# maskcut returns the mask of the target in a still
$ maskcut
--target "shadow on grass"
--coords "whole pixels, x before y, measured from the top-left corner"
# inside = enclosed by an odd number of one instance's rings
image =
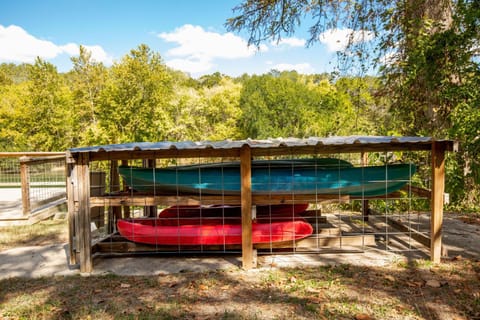
[[[121,319],[268,319],[350,319],[360,316],[369,316],[363,319],[478,319],[480,315],[480,262],[464,259],[435,266],[423,260],[397,264],[389,267],[371,267],[348,265],[245,271],[234,269],[199,273],[189,272],[151,276],[115,276],[111,275],[83,277],[79,276],[26,279],[13,278],[0,281],[0,318],[79,319],[84,318]]]

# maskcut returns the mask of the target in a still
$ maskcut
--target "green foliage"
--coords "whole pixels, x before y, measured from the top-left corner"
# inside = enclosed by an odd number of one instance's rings
[[[242,116],[239,120],[239,126],[245,138],[290,137],[325,136],[339,134],[347,131],[348,123],[347,119],[352,116],[353,110],[346,96],[339,93],[334,86],[324,79],[315,83],[308,76],[301,76],[294,72],[280,72],[273,71],[269,74],[258,76],[254,76],[244,81],[240,99],[240,103],[242,110]]]
[[[116,143],[167,139],[166,131],[173,125],[169,116],[169,102],[173,93],[172,78],[162,61],[160,55],[154,53],[145,45],[140,45],[137,49],[133,50],[118,63],[113,66],[110,71],[110,76],[102,93],[98,116],[99,126],[99,135],[95,138],[102,143]]]
[[[69,75],[71,90],[73,97],[73,112],[71,122],[72,145],[88,145],[97,142],[95,138],[99,136],[99,130],[98,115],[100,111],[101,94],[105,87],[108,75],[107,70],[102,64],[92,61],[91,54],[82,46],[80,46],[80,52],[78,57],[71,58],[73,65],[73,69]]]
[[[429,19],[408,22],[418,27],[418,32],[409,34],[408,45],[403,46],[401,63],[386,65],[384,78],[324,75],[302,75],[295,72],[281,72],[274,70],[267,74],[255,76],[244,75],[234,79],[218,73],[194,79],[183,73],[169,69],[158,54],[142,44],[109,68],[92,60],[90,53],[80,46],[79,57],[72,58],[73,70],[66,74],[59,74],[53,65],[38,58],[33,65],[0,64],[0,150],[5,151],[62,151],[76,146],[145,141],[221,140],[228,139],[346,135],[430,135],[455,138],[461,142],[461,153],[448,155],[446,191],[451,194],[452,208],[477,209],[480,197],[480,108],[480,74],[478,55],[480,8],[475,1],[458,1],[451,25],[433,33],[436,24]],[[399,154],[395,157],[417,163],[418,159],[403,159],[405,155]],[[388,17],[397,19],[396,12],[385,12]],[[423,181],[415,181],[419,185],[426,186]]]

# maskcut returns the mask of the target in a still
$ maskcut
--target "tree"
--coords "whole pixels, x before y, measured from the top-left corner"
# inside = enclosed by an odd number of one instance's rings
[[[349,45],[341,54],[342,62],[357,62],[362,70],[368,69],[373,62],[378,66],[383,83],[379,93],[390,106],[387,115],[392,126],[388,131],[409,135],[428,135],[438,138],[450,137],[459,139],[463,148],[446,174],[455,177],[456,183],[447,183],[447,191],[462,197],[467,196],[464,190],[475,190],[473,181],[480,182],[480,164],[478,160],[480,155],[478,124],[478,92],[480,32],[480,2],[476,0],[393,0],[362,1],[270,0],[247,0],[235,8],[236,15],[226,22],[231,31],[247,30],[250,36],[249,43],[257,45],[266,40],[278,40],[282,37],[291,35],[301,23],[311,21],[309,45],[317,41],[322,32],[339,26],[350,29]],[[364,35],[375,35],[375,41],[371,41],[369,50],[364,49],[368,42],[360,41]],[[478,190],[473,198],[480,198]]]
[[[452,0],[401,0],[389,1],[383,0],[367,1],[265,0],[247,0],[234,9],[237,15],[226,21],[229,29],[235,31],[246,29],[250,35],[249,43],[257,45],[268,39],[278,40],[285,36],[291,35],[302,22],[311,21],[309,45],[319,40],[319,36],[328,29],[342,26],[351,30],[348,46],[342,54],[345,61],[358,59],[363,69],[369,68],[372,59],[383,66],[381,70],[386,80],[385,95],[392,97],[392,109],[403,122],[403,133],[420,132],[433,135],[444,136],[450,124],[448,121],[451,110],[452,102],[445,98],[443,88],[450,83],[455,83],[460,77],[452,67],[452,62],[457,59],[452,40],[460,34],[466,35],[462,27],[455,27]],[[461,0],[456,2],[455,12],[461,17],[461,6],[478,6],[478,1]],[[368,34],[376,36],[371,50],[365,50],[366,42],[360,40]],[[470,37],[479,37],[470,32]],[[471,48],[466,52],[472,52]]]
[[[63,151],[67,149],[71,146],[70,133],[69,134],[70,126],[69,120],[71,116],[70,112],[72,104],[70,92],[62,76],[58,74],[55,66],[50,63],[37,58],[34,65],[29,66],[28,98],[26,102],[19,111],[16,122],[26,142],[26,150],[37,151]]]
[[[344,133],[348,128],[345,123],[352,123],[347,119],[352,119],[352,105],[348,103],[347,96],[339,94],[327,79],[314,83],[311,78],[301,76],[294,72],[279,72],[274,70],[269,74],[258,76],[254,76],[244,81],[240,99],[240,105],[242,109],[242,115],[239,121],[239,127],[244,136],[252,138],[291,137],[324,136]]]
[[[24,128],[20,121],[24,119],[26,107],[27,106],[28,88],[27,81],[19,84],[12,84],[14,83],[0,85],[0,150],[5,151],[17,151],[28,150],[28,138],[23,134]]]
[[[130,54],[125,56],[122,60],[111,67],[109,80],[102,92],[101,102],[99,108],[98,120],[100,129],[98,133],[97,141],[104,143],[118,143],[148,141],[159,141],[168,139],[167,132],[172,125],[170,100],[173,93],[173,85],[171,75],[158,53],[153,53],[147,45],[140,45],[137,49],[131,50]]]
[[[73,134],[72,141],[72,146],[83,145],[88,145],[96,142],[94,137],[98,137],[98,117],[100,100],[101,94],[105,86],[107,79],[107,70],[102,63],[94,62],[91,57],[91,53],[87,51],[85,47],[80,46],[79,56],[71,58],[73,65],[73,69],[69,75],[70,82],[73,99],[72,129]]]

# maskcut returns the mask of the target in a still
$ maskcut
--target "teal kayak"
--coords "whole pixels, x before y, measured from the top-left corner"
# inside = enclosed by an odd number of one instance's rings
[[[416,170],[415,164],[391,164],[379,166],[354,167],[348,162],[337,159],[323,158],[325,159],[269,160],[252,161],[251,186],[253,194],[263,195],[274,194],[313,194],[336,195],[365,196],[381,196],[398,190],[407,184]],[[119,166],[119,172],[129,186],[134,190],[141,192],[155,193],[229,195],[240,194],[241,182],[239,161],[230,163],[219,163],[199,165],[177,166],[162,168],[144,168],[125,166]]]

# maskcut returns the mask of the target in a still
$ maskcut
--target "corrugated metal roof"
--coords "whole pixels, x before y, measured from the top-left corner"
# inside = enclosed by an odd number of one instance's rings
[[[70,153],[99,152],[136,151],[175,150],[194,150],[217,149],[239,149],[245,145],[249,145],[252,149],[257,148],[299,147],[310,146],[322,146],[361,145],[388,144],[427,144],[431,143],[435,140],[430,137],[406,137],[384,136],[336,136],[323,138],[316,137],[304,138],[280,138],[260,140],[247,139],[243,140],[204,141],[194,142],[190,141],[174,142],[165,141],[161,142],[139,142],[76,148],[70,149]]]

